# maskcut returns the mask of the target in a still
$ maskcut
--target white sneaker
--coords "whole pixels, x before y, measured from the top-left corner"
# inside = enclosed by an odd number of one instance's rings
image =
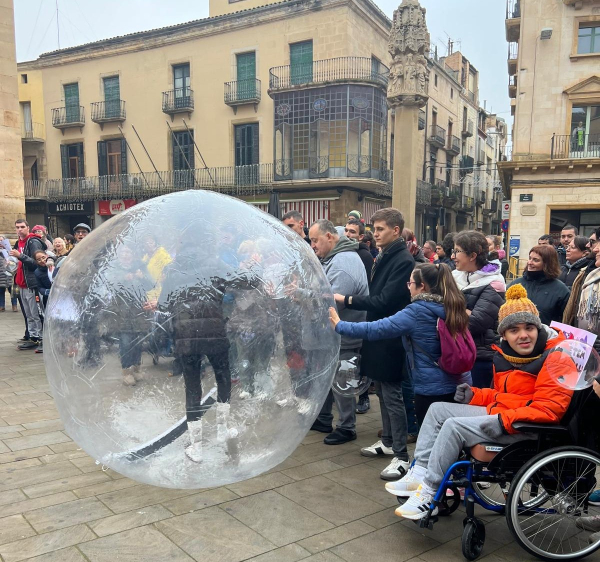
[[[600,515],[594,515],[590,516],[578,517],[575,521],[576,526],[584,530],[597,532],[600,531]]]
[[[428,512],[431,503],[433,499],[433,495],[425,491],[420,484],[417,491],[402,505],[395,510],[396,515],[412,520],[418,520],[424,517]],[[433,510],[432,515],[437,515],[438,510],[437,505]]]
[[[413,469],[411,467],[404,477],[397,481],[393,482],[389,482],[385,484],[385,489],[390,493],[398,497],[409,497],[414,494],[422,483],[422,481],[416,478],[413,473]]]
[[[383,445],[381,440],[369,447],[362,448],[360,452],[361,456],[371,457],[382,456],[394,456],[393,448]]]
[[[401,460],[397,457],[394,457],[391,462],[380,474],[380,479],[391,481],[395,481],[400,479],[405,476],[410,467],[410,462]]]

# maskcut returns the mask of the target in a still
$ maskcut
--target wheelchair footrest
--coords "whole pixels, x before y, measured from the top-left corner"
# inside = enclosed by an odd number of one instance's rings
[[[419,520],[415,521],[415,523],[417,523],[420,528],[426,528],[430,530],[434,530],[433,529],[434,524],[438,522],[438,516],[434,516],[428,515],[423,518]]]

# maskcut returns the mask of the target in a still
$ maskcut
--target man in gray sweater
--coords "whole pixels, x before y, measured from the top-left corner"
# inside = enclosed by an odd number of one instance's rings
[[[325,273],[334,293],[369,296],[368,283],[364,265],[357,252],[359,243],[344,236],[339,236],[334,225],[330,221],[322,219],[315,222],[310,228],[309,235],[312,247],[322,264]],[[319,415],[311,429],[330,434],[324,439],[325,444],[334,445],[356,440],[356,422],[355,397],[335,395],[331,389]],[[340,362],[359,358],[362,340],[342,336],[340,355]],[[341,319],[351,322],[361,322],[366,320],[366,312],[347,308],[343,308],[339,313]],[[339,419],[335,432],[332,425],[333,418],[332,409],[334,399],[339,413]]]

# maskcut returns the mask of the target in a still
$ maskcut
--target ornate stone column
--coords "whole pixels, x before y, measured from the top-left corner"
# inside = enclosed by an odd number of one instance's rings
[[[25,218],[25,207],[21,140],[16,57],[13,0],[0,0],[0,233],[15,238],[14,221],[20,217]]]
[[[395,9],[389,43],[389,51],[392,57],[387,97],[389,106],[395,111],[394,140],[394,164],[392,204],[403,212],[407,228],[415,229],[416,199],[416,183],[421,174],[418,164],[423,147],[419,141],[418,126],[419,109],[428,102],[429,70],[426,57],[430,49],[430,38],[425,19],[426,10],[421,7],[418,0],[404,0],[396,11]]]

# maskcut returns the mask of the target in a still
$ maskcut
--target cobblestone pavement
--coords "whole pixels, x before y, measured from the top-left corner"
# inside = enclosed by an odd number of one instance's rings
[[[460,547],[463,512],[441,520],[433,532],[421,530],[413,523],[394,516],[395,498],[386,492],[378,474],[387,460],[360,457],[359,448],[374,442],[380,425],[377,399],[369,413],[358,417],[358,440],[341,446],[327,446],[322,443],[323,435],[312,431],[284,463],[262,476],[224,487],[200,491],[163,489],[139,484],[97,464],[65,434],[47,384],[42,357],[30,351],[17,352],[15,340],[23,334],[22,314],[0,313],[0,558],[5,562],[28,560],[39,562],[97,562],[163,560],[175,561],[205,560],[227,562],[250,560],[257,562],[317,562],[442,561],[463,560]],[[482,561],[532,560],[514,543],[503,517],[483,513],[488,530]]]

